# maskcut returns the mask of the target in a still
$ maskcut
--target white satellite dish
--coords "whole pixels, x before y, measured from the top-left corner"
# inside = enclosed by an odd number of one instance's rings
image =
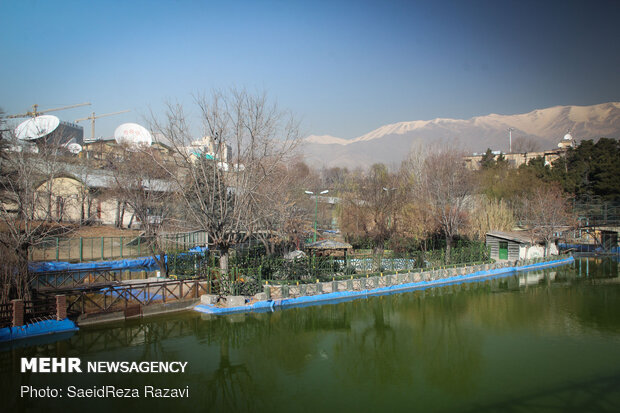
[[[42,115],[27,120],[18,125],[15,130],[15,133],[18,139],[25,140],[35,140],[50,134],[59,126],[60,120],[56,116],[48,115]]]
[[[131,147],[150,146],[153,140],[149,131],[141,125],[134,123],[125,123],[116,128],[114,135],[115,141],[119,144],[125,144]]]
[[[67,147],[68,151],[73,154],[79,154],[82,150],[83,149],[81,145],[77,143],[70,143]]]

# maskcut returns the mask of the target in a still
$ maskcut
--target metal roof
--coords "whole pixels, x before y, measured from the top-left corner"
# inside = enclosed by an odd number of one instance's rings
[[[353,248],[351,244],[330,240],[322,240],[307,244],[306,243],[306,248],[313,249],[349,249]]]
[[[70,165],[66,165],[64,170],[69,175],[80,181],[88,187],[93,188],[113,188],[116,184],[115,177],[111,171],[90,169],[83,168]],[[169,192],[174,191],[177,186],[175,182],[161,179],[153,179],[144,183],[145,189],[163,192]]]
[[[531,232],[525,231],[516,231],[510,232],[494,231],[490,231],[486,233],[487,236],[491,236],[508,240],[524,244],[531,244],[539,242],[538,237],[532,236]]]

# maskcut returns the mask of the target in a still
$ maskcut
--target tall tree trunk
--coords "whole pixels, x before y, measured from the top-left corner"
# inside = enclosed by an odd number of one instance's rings
[[[220,271],[222,275],[228,275],[229,257],[230,253],[228,248],[224,249],[221,249],[221,254],[219,262],[220,264]]]
[[[120,213],[121,205],[120,201],[117,201],[116,209],[115,214],[115,227],[120,228]]]
[[[220,295],[232,295],[234,291],[233,290],[233,281],[230,276],[229,271],[229,261],[230,253],[228,248],[220,248],[220,258],[219,262],[220,266]]]
[[[29,282],[28,261],[28,244],[22,244],[17,251],[17,276],[15,282],[16,291],[17,298],[25,300],[31,299],[31,294]]]
[[[151,244],[150,248],[152,253],[152,256],[156,262],[159,268],[160,272],[160,276],[167,278],[169,274],[168,266],[166,260],[166,254],[164,250],[159,246],[156,236],[150,235],[145,235],[146,240],[150,240]]]
[[[126,205],[124,201],[123,203],[120,214],[119,224],[119,228],[123,228],[124,215],[125,211],[125,207]]]
[[[384,252],[384,244],[382,240],[381,242],[377,242],[373,248],[373,272],[377,272],[381,271],[383,254]]]
[[[87,221],[91,221],[92,215],[92,204],[93,200],[89,195],[87,198]]]
[[[81,198],[81,206],[80,221],[80,225],[84,225],[85,221],[85,198],[83,195]]]
[[[445,264],[450,264],[450,260],[452,244],[452,237],[446,234],[445,238],[446,240],[446,247]]]

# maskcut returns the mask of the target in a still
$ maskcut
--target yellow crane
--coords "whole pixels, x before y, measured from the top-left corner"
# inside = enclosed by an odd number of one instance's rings
[[[49,112],[62,110],[91,105],[91,103],[83,103],[79,104],[66,106],[38,111],[38,104],[32,105],[32,110],[24,113],[7,116],[7,118],[33,117],[33,118],[45,113]]]
[[[92,112],[92,115],[84,118],[77,119],[75,122],[77,123],[81,121],[87,120],[91,120],[91,140],[94,140],[95,136],[95,119],[97,119],[103,117],[115,115],[130,112],[130,110],[123,110],[125,111],[121,111],[110,113],[98,115],[95,115],[95,112]]]

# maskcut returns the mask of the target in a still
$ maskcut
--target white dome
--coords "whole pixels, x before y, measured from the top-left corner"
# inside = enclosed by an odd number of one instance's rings
[[[564,137],[563,139],[566,140],[571,140],[573,139],[571,135],[569,134],[571,133],[567,133]]]
[[[131,146],[150,146],[152,143],[152,137],[149,131],[141,125],[134,123],[125,123],[116,128],[113,136],[118,144],[127,144]]]

